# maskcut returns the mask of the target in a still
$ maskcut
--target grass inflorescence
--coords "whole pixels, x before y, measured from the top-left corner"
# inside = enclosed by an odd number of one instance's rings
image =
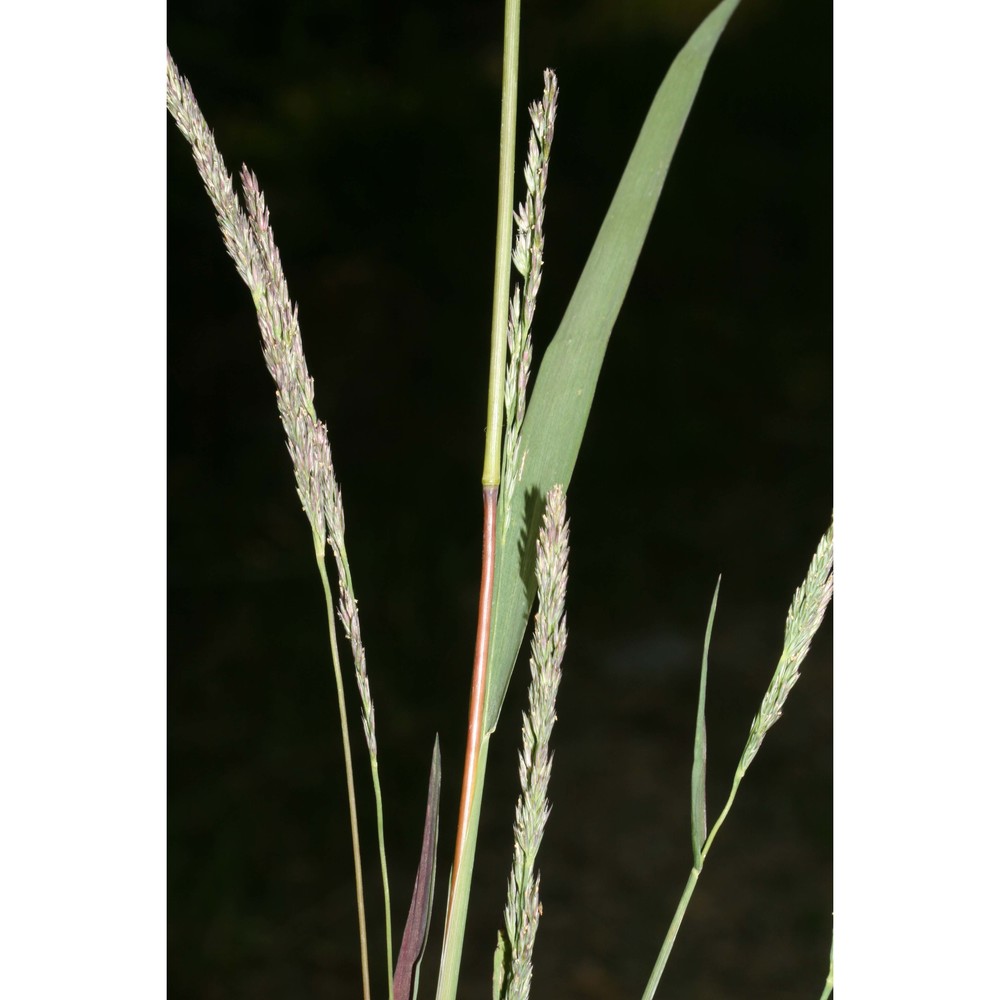
[[[367,950],[367,936],[353,769],[342,677],[334,624],[333,597],[326,571],[324,551],[329,540],[339,571],[341,616],[354,657],[356,678],[362,702],[364,729],[371,762],[375,790],[386,909],[387,964],[391,995],[391,937],[380,789],[377,774],[374,715],[357,612],[345,548],[343,503],[334,473],[328,433],[315,411],[313,381],[307,370],[296,307],[291,302],[265,200],[253,173],[244,165],[240,173],[246,209],[238,201],[230,175],[188,81],[182,77],[168,51],[167,56],[167,106],[179,128],[188,141],[204,185],[215,208],[225,246],[253,297],[266,365],[276,385],[277,406],[293,466],[297,492],[311,528],[315,555],[326,600],[331,652],[337,688],[350,815],[361,948],[363,988],[366,999],[370,996]]]
[[[555,703],[562,674],[561,667],[567,644],[565,605],[568,572],[569,528],[566,516],[566,498],[561,486],[554,486],[548,494],[536,551],[536,572],[539,600],[531,643],[529,701],[528,711],[522,714],[522,747],[519,759],[521,793],[516,806],[514,833],[514,859],[508,883],[507,901],[504,914],[506,939],[501,935],[495,960],[494,996],[509,1000],[527,1000],[530,990],[533,948],[541,911],[540,878],[534,867],[551,807],[546,796],[553,763],[549,747],[556,718]]]
[[[510,526],[514,489],[522,474],[526,454],[522,448],[521,431],[526,410],[533,349],[531,329],[540,287],[543,267],[545,200],[558,97],[558,81],[552,69],[544,72],[543,98],[532,104],[529,110],[531,125],[524,175],[527,192],[515,215],[517,231],[511,256],[514,267],[523,279],[523,288],[515,286],[510,302],[507,333],[508,359],[504,387],[505,426],[501,480],[501,531],[504,538]]]

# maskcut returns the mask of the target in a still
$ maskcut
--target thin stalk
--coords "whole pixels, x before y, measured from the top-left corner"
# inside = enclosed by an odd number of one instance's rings
[[[452,1000],[456,995],[468,906],[485,767],[483,748],[483,725],[494,576],[498,487],[500,482],[504,403],[504,386],[513,223],[517,81],[519,46],[520,0],[505,0],[499,175],[494,284],[486,434],[483,471],[483,531],[481,584],[463,780],[438,992],[438,1000]]]
[[[670,925],[643,995],[642,1000],[652,1000],[672,949],[706,858],[716,835],[729,813],[735,798],[736,792],[743,774],[738,771],[733,783],[729,798],[713,827],[689,874],[689,877]]]
[[[386,956],[386,972],[388,984],[388,1000],[394,1000],[394,975],[389,878],[386,858],[383,807],[378,765],[374,710],[367,671],[366,655],[361,638],[358,604],[354,592],[346,548],[344,516],[341,492],[332,479],[331,486],[325,496],[324,516],[328,527],[330,546],[333,551],[340,579],[340,618],[351,648],[355,666],[355,675],[361,702],[363,728],[367,745],[376,811],[376,822],[383,891]]]
[[[700,868],[704,861],[720,828],[727,817],[734,802],[739,785],[745,773],[741,770],[737,770],[728,799],[706,840],[705,844],[701,852],[698,867]]]
[[[671,923],[641,1000],[651,1000],[656,990],[670,954],[700,874],[700,869],[697,865],[691,869],[687,883]]]
[[[472,811],[466,848],[470,862],[463,867],[458,876],[449,887],[449,916],[446,927],[436,994],[437,1000],[454,1000],[457,994],[459,974],[467,915],[467,902],[470,894],[472,877],[472,867],[471,859],[475,857],[484,782],[489,750],[489,736],[482,739],[475,781],[475,789],[472,798]],[[456,893],[467,901],[465,906],[452,907],[452,901]]]
[[[495,561],[495,541],[498,486],[483,487],[483,542],[481,583],[472,686],[470,697],[465,764],[456,841],[455,865],[452,884],[452,900],[455,900],[454,887],[464,854],[471,817],[471,809],[482,739],[482,725],[486,686],[486,669],[490,628],[492,587]]]
[[[685,887],[643,995],[642,1000],[652,1000],[672,949],[706,858],[717,833],[728,815],[735,798],[736,792],[743,774],[737,771],[729,798],[720,814],[691,870]]]
[[[374,757],[370,757],[371,770],[376,806],[378,841],[383,889],[385,917],[386,957],[388,988],[387,996],[389,1000],[394,1000],[393,979],[394,972],[393,961],[390,896],[384,832],[382,799],[377,761]]]
[[[514,204],[515,136],[517,97],[517,74],[519,51],[520,0],[505,0],[504,47],[501,108],[500,157],[493,303],[486,436],[482,482],[485,487],[499,484],[501,467],[501,446],[503,426],[504,382],[507,321],[510,292],[510,250],[512,242]]]
[[[833,990],[834,984],[834,970],[833,941],[831,940],[830,962],[827,976],[821,996],[819,1000],[828,1000]]]
[[[363,993],[364,1000],[370,1000],[371,994],[370,990],[366,925],[356,801],[353,777],[353,769],[343,682],[336,639],[336,623],[332,591],[325,565],[324,552],[325,542],[314,536],[316,561],[323,587],[327,614],[329,639],[336,684],[347,785],[354,862],[361,956]],[[378,807],[381,812],[380,796],[377,792]]]
[[[469,851],[470,832],[473,825],[473,812],[479,819],[476,798],[477,779],[482,743],[483,717],[486,689],[486,670],[489,640],[495,555],[496,519],[498,486],[483,487],[483,543],[481,583],[472,686],[470,696],[466,751],[459,811],[449,907],[445,931],[447,949],[456,906],[464,912],[468,904],[468,882],[463,893],[459,885],[468,868],[470,872],[475,850]]]
[[[650,977],[641,1000],[652,1000],[667,962],[705,861],[716,835],[727,817],[734,802],[737,790],[745,772],[737,770],[728,800],[715,823],[692,869]]]

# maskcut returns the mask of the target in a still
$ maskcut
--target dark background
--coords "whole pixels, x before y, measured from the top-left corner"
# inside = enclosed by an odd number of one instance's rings
[[[708,692],[710,821],[723,804],[748,728],[779,656],[786,606],[829,519],[832,494],[832,5],[748,0],[737,10],[709,65],[611,343],[569,496],[572,533],[568,652],[554,743],[553,810],[540,860],[544,909],[534,964],[537,997],[634,998],[640,995],[690,867],[688,782],[701,638],[716,576],[723,573]],[[444,768],[439,893],[421,994],[433,992],[459,781],[479,575],[481,471],[495,208],[503,3],[223,3],[170,3],[167,44],[199,100],[232,172],[245,160],[257,173],[268,202],[346,504],[348,542],[375,700],[397,938],[409,904],[433,734],[441,733]],[[185,141],[168,121],[169,632],[169,994],[176,999],[358,997],[360,988],[343,768],[321,593],[247,293],[226,255]],[[832,902],[831,640],[827,623],[778,724],[754,764],[708,861],[661,987],[661,994],[693,998],[817,996],[827,969]],[[540,95],[542,69],[557,69],[561,89],[546,219],[546,267],[535,328],[537,359],[557,326],[653,95],[672,58],[712,4],[604,1],[524,3],[517,156],[523,158],[528,102]],[[492,750],[461,996],[486,998],[509,867],[519,719],[527,672],[519,666]],[[375,996],[382,996],[381,909],[371,796],[359,724],[354,731]],[[348,672],[349,711],[357,722],[357,697]]]

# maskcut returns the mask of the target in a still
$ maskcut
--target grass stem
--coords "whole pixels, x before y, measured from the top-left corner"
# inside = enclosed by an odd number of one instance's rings
[[[498,487],[483,488],[483,543],[481,584],[472,687],[470,696],[465,763],[456,842],[455,861],[452,884],[452,900],[454,906],[455,892],[455,878],[461,865],[471,817],[471,808],[482,738],[482,716],[485,699],[487,655],[489,637],[491,604],[495,557],[496,519]]]
[[[506,0],[505,8],[501,114],[500,153],[494,281],[486,436],[482,482],[484,486],[496,486],[500,482],[507,324],[510,289],[510,252],[513,228],[515,155],[515,133],[517,102],[517,76],[519,49],[520,0]]]
[[[498,486],[483,487],[483,542],[481,583],[472,684],[470,698],[465,761],[457,827],[451,887],[445,930],[445,953],[454,964],[455,986],[457,990],[457,974],[471,883],[471,868],[474,860],[476,827],[478,818],[483,776],[480,767],[483,738],[483,713],[486,691],[486,677],[495,557],[496,522]],[[452,930],[461,927],[456,935]]]
[[[453,1000],[457,992],[458,982],[484,774],[483,727],[495,560],[497,499],[501,472],[505,369],[513,223],[515,136],[519,50],[520,0],[505,0],[499,175],[489,379],[483,473],[483,552],[480,597],[464,770],[451,883],[438,988],[438,1000]]]
[[[697,865],[692,867],[688,880],[665,938],[641,1000],[652,1000],[671,952],[689,903],[700,875],[700,869]]]
[[[700,853],[700,857],[697,862],[697,867],[700,869],[704,862],[719,830],[727,817],[734,802],[739,785],[744,775],[741,769],[736,771],[729,797],[711,830]]]
[[[472,871],[476,848],[483,790],[489,750],[489,736],[481,738],[475,777],[475,783],[472,795],[467,837],[464,847],[464,862],[453,876],[449,894],[448,911],[436,995],[436,1000],[453,1000],[457,995],[458,983],[472,878]],[[455,898],[463,901],[456,905]]]
[[[393,979],[394,974],[390,895],[385,843],[382,799],[377,760],[373,755],[370,761],[376,808],[377,829],[383,890],[385,918],[386,959],[388,986],[388,1000],[394,1000]]]
[[[388,982],[388,1000],[394,1000],[394,974],[389,877],[386,858],[383,807],[378,765],[374,710],[367,670],[366,655],[361,637],[358,603],[355,596],[346,547],[344,515],[341,492],[331,476],[331,487],[325,494],[324,515],[328,529],[330,546],[334,554],[340,582],[339,615],[351,649],[355,667],[355,675],[362,707],[362,723],[368,751],[372,784],[376,808],[376,823],[383,892],[386,953],[386,971]]]
[[[333,596],[326,568],[324,554],[325,542],[316,538],[316,562],[323,586],[328,623],[329,640],[336,684],[347,785],[354,864],[360,943],[363,994],[364,1000],[371,1000],[370,985],[366,923],[356,800],[353,777],[353,768],[347,718],[344,688],[336,639],[336,621]],[[380,797],[377,792],[377,802],[381,808]]]

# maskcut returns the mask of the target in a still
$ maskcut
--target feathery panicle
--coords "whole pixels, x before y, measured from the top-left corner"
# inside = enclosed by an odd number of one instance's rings
[[[244,165],[240,174],[247,211],[240,206],[224,162],[190,88],[167,53],[168,108],[191,145],[201,178],[213,203],[228,252],[236,263],[238,272],[251,291],[256,308],[266,365],[275,383],[278,408],[294,470],[298,495],[311,525],[319,553],[328,539],[335,555],[340,581],[340,616],[352,648],[356,677],[362,700],[365,733],[370,753],[375,754],[374,718],[357,610],[344,541],[344,520],[342,498],[334,473],[327,429],[315,416],[313,381],[307,370],[296,307],[291,302],[266,204],[255,175]]]
[[[244,165],[241,176],[248,211],[240,207],[230,175],[187,80],[182,77],[168,51],[167,58],[167,106],[182,133],[189,142],[204,185],[215,208],[226,248],[236,265],[238,273],[250,289],[256,309],[266,364],[277,388],[278,409],[292,459],[298,494],[310,523],[318,550],[325,544],[324,496],[331,488],[334,476],[326,427],[317,420],[313,403],[313,383],[307,371],[299,328],[297,310],[291,302],[270,224],[268,211],[255,177]]]
[[[783,650],[775,672],[751,728],[750,734],[739,764],[738,775],[744,774],[759,750],[767,732],[781,716],[782,709],[791,689],[799,678],[799,668],[822,621],[833,592],[833,523],[822,538],[812,559],[804,582],[795,592],[787,615]]]
[[[320,550],[329,539],[335,557],[341,584],[340,615],[354,655],[358,685],[362,696],[366,737],[371,751],[374,746],[374,719],[357,611],[344,540],[343,502],[334,473],[328,434],[325,425],[317,419],[314,404],[314,386],[306,365],[296,306],[291,302],[269,216],[269,211],[255,175],[244,165],[240,174],[247,211],[240,205],[222,157],[186,79],[182,78],[168,51],[167,61],[168,107],[182,133],[190,143],[199,172],[216,211],[224,241],[242,279],[250,287],[257,313],[265,362],[276,386],[277,405],[293,464],[297,490]]]
[[[540,913],[540,878],[534,867],[550,808],[546,796],[551,767],[549,744],[556,719],[555,704],[567,638],[565,603],[568,568],[569,538],[565,494],[559,485],[549,490],[537,550],[536,572],[538,583],[539,602],[531,645],[529,703],[528,712],[523,715],[522,742],[519,770],[522,791],[516,807],[514,860],[509,881],[505,917],[506,941],[502,937],[498,949],[496,991],[507,1000],[527,1000],[530,990],[532,953]]]
[[[557,78],[551,70],[545,70],[543,98],[530,106],[531,128],[527,161],[524,170],[527,191],[525,200],[515,214],[517,232],[512,253],[513,264],[524,280],[523,289],[516,286],[511,299],[508,324],[508,364],[505,377],[504,399],[506,424],[500,494],[503,502],[502,531],[504,537],[510,525],[512,493],[521,476],[526,455],[521,448],[521,429],[525,413],[532,355],[531,329],[542,273],[544,241],[543,229],[549,156],[553,139],[558,92]]]
[[[370,755],[375,755],[374,715],[354,593],[345,546],[343,504],[333,468],[327,427],[317,419],[314,404],[314,385],[306,365],[296,306],[291,302],[265,200],[255,176],[244,164],[240,175],[247,211],[240,206],[224,162],[186,79],[182,78],[169,52],[167,57],[168,109],[192,147],[194,157],[206,189],[214,205],[227,250],[236,263],[238,272],[250,289],[256,307],[266,365],[276,385],[277,404],[293,465],[298,495],[309,520],[319,553],[328,539],[333,550],[340,580],[340,617],[352,648],[356,678],[362,701],[364,728]]]
[[[188,81],[182,77],[168,50],[167,55],[167,107],[179,129],[189,143],[200,175],[217,215],[217,219],[227,251],[235,262],[239,274],[254,294],[255,302],[257,296],[256,279],[253,275],[253,263],[256,253],[248,221],[241,208],[234,191],[232,181]]]
[[[324,502],[334,483],[332,461],[327,430],[315,415],[313,381],[308,373],[301,338],[297,309],[290,299],[264,197],[252,172],[244,165],[240,173],[256,255],[254,262],[254,271],[264,292],[254,294],[265,360],[277,388],[277,404],[293,464],[299,496],[321,549],[326,538]]]
[[[339,614],[352,650],[375,791],[384,882],[387,939],[390,946],[389,980],[391,984],[391,933],[381,809],[381,794],[377,775],[375,723],[358,615],[345,548],[343,505],[333,468],[327,427],[317,419],[314,404],[314,386],[306,365],[296,306],[291,302],[266,204],[255,175],[244,165],[240,173],[246,209],[241,208],[232,181],[188,81],[181,76],[168,50],[167,57],[167,108],[190,145],[201,177],[214,207],[227,251],[236,263],[237,270],[251,292],[257,314],[266,366],[275,383],[278,409],[293,464],[297,491],[312,530],[316,557],[329,596],[324,559],[326,541],[334,551],[340,582]],[[363,904],[356,819],[354,815],[352,767],[343,706],[341,676],[333,629],[331,600],[331,646],[340,702],[357,877],[365,997],[369,995]]]

